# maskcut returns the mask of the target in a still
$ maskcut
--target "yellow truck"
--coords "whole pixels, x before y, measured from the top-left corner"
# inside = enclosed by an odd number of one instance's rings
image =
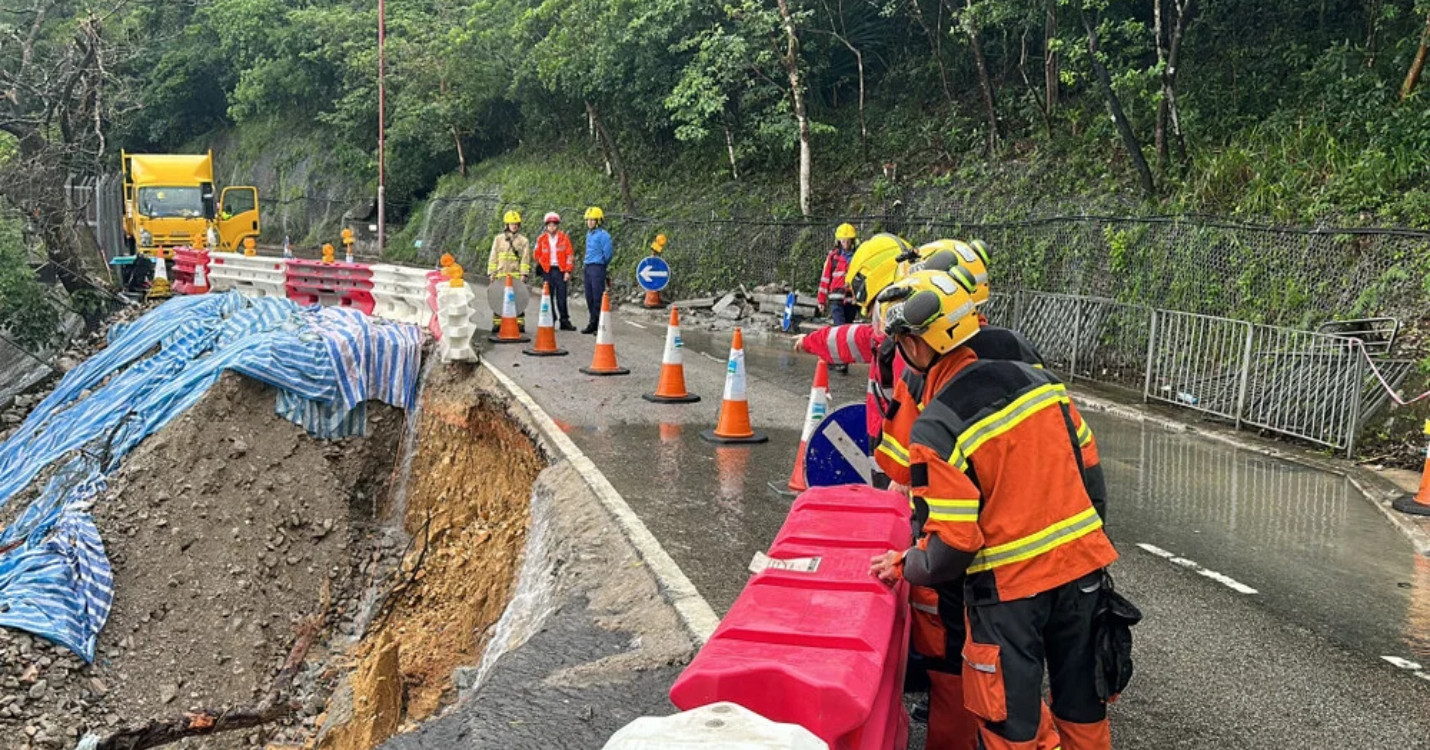
[[[221,251],[238,252],[246,238],[257,237],[261,229],[257,188],[249,186],[225,187],[215,201],[212,151],[202,155],[158,154],[132,154],[122,151],[124,231],[130,250],[144,255],[172,258],[174,247],[210,248]]]

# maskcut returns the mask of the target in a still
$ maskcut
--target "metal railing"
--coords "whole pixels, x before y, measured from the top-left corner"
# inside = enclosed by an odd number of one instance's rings
[[[1370,370],[1366,343],[1355,337],[1257,324],[1228,318],[1159,309],[1097,297],[1020,291],[993,295],[984,311],[993,323],[1018,329],[1037,347],[1047,367],[1071,382],[1082,379],[1139,391],[1145,400],[1172,404],[1227,421],[1239,428],[1254,427],[1352,453],[1360,430],[1389,402],[1389,395]],[[1377,359],[1377,365],[1393,389],[1413,370],[1414,361]]]

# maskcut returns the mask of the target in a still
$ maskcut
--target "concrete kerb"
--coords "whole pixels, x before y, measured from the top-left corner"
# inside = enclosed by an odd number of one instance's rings
[[[631,543],[657,579],[665,596],[697,642],[704,645],[720,622],[715,612],[624,499],[598,468],[555,423],[551,418],[521,386],[489,362],[483,359],[482,364],[517,401],[529,415],[550,446],[573,466],[619,525],[624,535]]]
[[[1373,471],[1341,460],[1278,449],[1243,436],[1216,429],[1205,429],[1135,407],[1110,401],[1079,388],[1072,388],[1079,408],[1085,411],[1106,413],[1123,419],[1155,425],[1172,432],[1193,433],[1202,438],[1218,441],[1236,448],[1344,477],[1406,537],[1418,554],[1430,556],[1430,532],[1421,521],[1393,510],[1391,502],[1405,493],[1405,489]]]

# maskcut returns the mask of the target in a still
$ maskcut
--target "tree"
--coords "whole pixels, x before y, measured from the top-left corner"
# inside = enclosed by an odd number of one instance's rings
[[[1091,17],[1085,4],[1092,5],[1098,0],[1072,0],[1077,3],[1077,8],[1087,36],[1087,48],[1090,64],[1107,108],[1129,158],[1133,163],[1138,176],[1144,197],[1151,199],[1156,193],[1151,171],[1141,150],[1141,144],[1128,121],[1118,96],[1113,88],[1112,81],[1099,47],[1098,27],[1101,22],[1094,5]]]
[[[72,218],[65,186],[70,175],[96,174],[106,158],[114,158],[106,138],[106,123],[129,106],[128,94],[113,73],[123,62],[128,51],[122,39],[110,39],[106,26],[124,8],[123,0],[103,11],[84,10],[84,4],[62,0],[32,0],[27,6],[12,6],[0,20],[0,131],[15,139],[14,153],[0,168],[0,194],[23,213],[42,242],[67,291],[76,292],[107,281],[107,269],[91,232]]]
[[[1176,79],[1179,70],[1181,49],[1185,32],[1194,12],[1195,0],[1153,0],[1154,20],[1154,35],[1156,42],[1161,92],[1158,104],[1154,141],[1159,160],[1164,167],[1168,162],[1168,127],[1171,131],[1171,142],[1176,148],[1178,161],[1186,162],[1186,149],[1177,102]],[[1165,28],[1163,6],[1170,3],[1172,13],[1170,28]]]
[[[782,24],[787,40],[786,49],[781,58],[788,77],[793,108],[799,132],[799,155],[798,170],[800,211],[806,217],[811,215],[811,193],[812,165],[810,123],[806,107],[804,90],[801,82],[799,46],[795,19],[790,9],[789,0],[777,0]]]

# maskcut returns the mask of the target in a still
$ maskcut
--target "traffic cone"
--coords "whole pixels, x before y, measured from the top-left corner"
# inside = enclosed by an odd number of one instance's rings
[[[648,291],[645,296],[643,303],[644,309],[660,309],[666,306],[662,299],[659,291]]]
[[[195,265],[193,280],[192,284],[193,290],[192,294],[203,294],[209,291],[206,275],[205,265],[200,263]]]
[[[813,381],[800,443],[790,478],[787,484],[787,489],[778,487],[771,483],[771,488],[782,493],[796,493],[809,489],[805,479],[805,459],[808,443],[817,427],[827,414],[828,408],[828,364],[823,360],[818,360]]]
[[[701,437],[709,442],[720,443],[764,443],[769,439],[766,435],[754,432],[751,426],[746,395],[746,372],[741,328],[736,327],[734,333],[727,368],[727,375],[722,404],[715,429],[701,432]]]
[[[499,332],[496,336],[488,336],[489,341],[496,343],[523,343],[531,341],[529,337],[522,335],[517,317],[514,286],[511,276],[506,276],[505,281],[505,286]]]
[[[171,297],[173,293],[172,287],[167,275],[166,260],[157,253],[153,256],[154,266],[154,271],[150,286],[146,296],[147,299],[162,299]]]
[[[552,312],[549,283],[543,286],[535,345],[523,350],[523,354],[540,357],[565,356],[570,353],[566,350],[558,348],[556,343],[554,318]]]
[[[646,400],[659,403],[691,403],[700,401],[700,397],[687,392],[683,368],[683,345],[677,308],[671,307],[670,315],[660,377],[655,392],[641,396]]]
[[[596,337],[596,344],[591,365],[585,368],[579,368],[581,372],[592,375],[605,376],[626,375],[630,373],[629,369],[618,367],[611,329],[610,293],[608,291],[603,294],[601,309]]]
[[[1395,510],[1412,515],[1430,516],[1430,444],[1427,444],[1426,457],[1418,493],[1414,495],[1406,495],[1395,500],[1391,505]],[[1430,420],[1426,420],[1424,427],[1424,433],[1430,437]]]

